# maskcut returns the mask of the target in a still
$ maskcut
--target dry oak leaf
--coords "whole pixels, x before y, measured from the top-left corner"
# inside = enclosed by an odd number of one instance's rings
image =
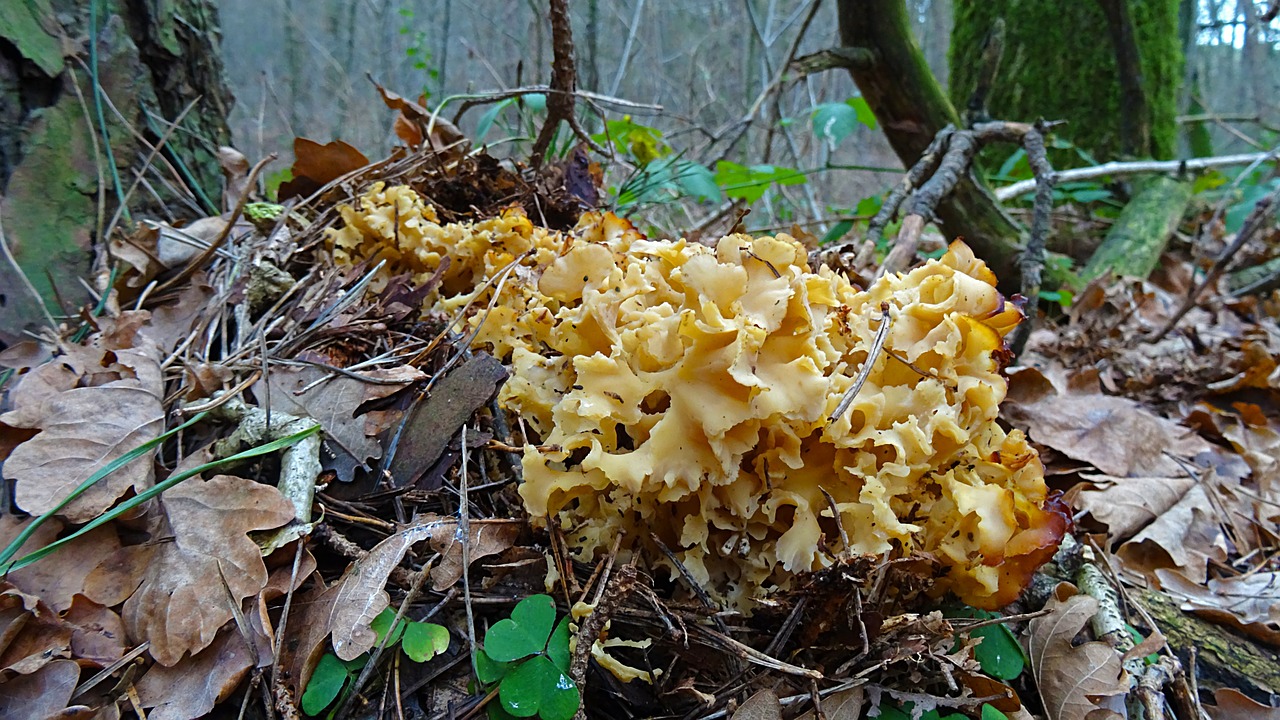
[[[0,681],[14,674],[26,675],[34,672],[60,657],[65,657],[69,653],[72,630],[44,603],[34,596],[23,593],[6,582],[0,582]]]
[[[114,526],[109,524],[91,531],[71,542],[61,550],[37,562],[9,573],[6,579],[23,592],[37,596],[56,612],[64,612],[72,606],[74,596],[83,590],[85,577],[107,556],[119,549],[120,543]],[[55,541],[65,528],[58,519],[51,519],[40,526],[14,556],[20,558]],[[31,522],[32,518],[18,518],[12,515],[0,516],[0,547],[6,546]]]
[[[77,685],[81,668],[72,660],[58,659],[47,664],[35,672],[25,676],[19,676],[0,686],[0,716],[9,720],[45,720],[53,718],[66,708]]]
[[[35,410],[24,408],[39,433],[13,450],[3,467],[4,477],[16,481],[15,498],[19,507],[35,516],[53,509],[77,487],[105,465],[159,436],[164,427],[163,388],[157,350],[120,350],[107,353],[134,375],[91,387],[75,387],[51,395]],[[146,453],[99,481],[61,510],[58,515],[73,523],[84,523],[101,514],[131,489],[151,486],[154,475],[151,455]],[[9,413],[3,421],[12,424]]]
[[[189,720],[204,717],[239,686],[253,666],[252,651],[233,625],[220,633],[214,642],[203,650],[171,667],[155,664],[137,684],[136,689],[144,707],[153,709],[146,715],[151,720]]]
[[[72,628],[71,645],[72,656],[83,663],[105,667],[119,660],[127,650],[127,634],[122,620],[117,613],[79,594],[70,608],[62,618]]]
[[[1224,578],[1212,578],[1206,583],[1192,582],[1184,573],[1174,570],[1156,570],[1160,588],[1171,597],[1181,601],[1181,607],[1209,620],[1232,628],[1250,637],[1271,645],[1280,645],[1280,572],[1261,572]]]
[[[272,410],[300,417],[309,417],[320,423],[324,431],[325,442],[335,443],[353,457],[358,465],[364,465],[368,460],[382,458],[382,448],[372,436],[379,430],[367,414],[357,417],[353,415],[364,403],[391,395],[411,383],[428,378],[422,371],[408,365],[391,368],[374,370],[363,375],[376,382],[366,382],[350,376],[336,374],[323,368],[313,366],[276,369],[269,374],[269,396],[260,381],[254,388],[255,396],[264,400],[269,397]]]
[[[1077,509],[1089,512],[1093,518],[1107,526],[1109,546],[1128,539],[1171,508],[1196,484],[1195,479],[1185,475],[1178,477],[1119,477],[1103,474],[1081,473],[1080,477],[1087,482],[1077,495],[1074,505]]]
[[[186,652],[197,653],[212,643],[219,629],[233,617],[232,603],[238,606],[244,598],[257,594],[265,587],[269,577],[258,546],[246,534],[252,531],[279,528],[294,518],[294,506],[276,488],[235,476],[219,475],[207,481],[191,479],[162,494],[152,536],[167,542],[125,547],[103,562],[86,580],[85,595],[109,608],[124,600],[122,616],[132,639],[151,641],[150,653],[161,665],[174,666]]]
[[[1228,552],[1227,540],[1220,523],[1220,515],[1206,493],[1204,484],[1195,484],[1170,508],[1130,540],[1119,547],[1115,556],[1121,569],[1129,575],[1151,580],[1160,570],[1175,568],[1198,582],[1204,581],[1210,561],[1226,561]]]
[[[1260,704],[1237,690],[1229,688],[1220,688],[1214,692],[1215,705],[1205,704],[1204,708],[1212,720],[1280,720],[1280,708],[1270,707]]]
[[[1178,423],[1156,415],[1129,398],[1101,394],[1096,371],[1091,370],[1065,378],[1056,373],[1045,374],[1036,368],[1026,367],[1010,371],[1008,396],[1001,406],[1001,415],[1015,426],[1026,431],[1031,439],[1076,460],[1090,463],[1106,474],[1120,477],[1143,476],[1179,476],[1185,473],[1165,452],[1189,459],[1211,447],[1208,443]]]
[[[1119,713],[1100,704],[1099,700],[1124,695],[1128,689],[1128,680],[1123,668],[1120,654],[1106,642],[1094,641],[1075,646],[1072,641],[1098,609],[1098,600],[1080,593],[1070,583],[1060,583],[1045,607],[1049,614],[1031,620],[1024,640],[1048,720],[1102,720],[1121,717]]]

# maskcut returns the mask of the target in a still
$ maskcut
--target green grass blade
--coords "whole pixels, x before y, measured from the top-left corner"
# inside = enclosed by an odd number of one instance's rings
[[[1,575],[28,566],[47,556],[78,538],[130,511],[181,482],[211,469],[281,450],[320,431],[319,424],[291,435],[219,460],[209,462],[170,477],[124,502],[90,522],[75,532],[19,559],[3,567]]]
[[[139,457],[152,451],[169,438],[204,418],[208,413],[200,413],[181,425],[131,450],[94,473],[53,508],[38,516],[0,553],[0,564],[9,561],[38,528],[99,481]]]

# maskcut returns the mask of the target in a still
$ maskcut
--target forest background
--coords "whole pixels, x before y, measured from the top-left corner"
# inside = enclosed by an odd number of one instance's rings
[[[798,57],[838,45],[837,3],[823,3],[805,29],[811,0],[710,0],[690,3],[585,0],[570,5],[578,44],[579,88],[652,107],[604,106],[612,120],[629,114],[636,123],[655,128],[675,150],[711,167],[721,158],[746,165],[768,162],[806,172],[804,186],[775,186],[746,223],[752,230],[808,222],[817,236],[856,210],[860,201],[883,192],[895,182],[902,168],[880,129],[859,125],[838,143],[814,130],[813,115],[823,104],[843,102],[859,93],[847,72],[818,72],[784,88],[763,107],[751,112],[792,54]],[[339,0],[220,0],[226,77],[237,102],[229,117],[236,147],[253,159],[274,151],[288,157],[294,137],[346,140],[370,157],[379,157],[397,141],[369,77],[403,94],[426,93],[429,107],[445,98],[549,82],[552,48],[543,3],[442,0],[428,3]],[[1177,100],[1181,127],[1203,123],[1210,132],[1215,155],[1256,151],[1260,128],[1280,126],[1280,23],[1258,23],[1266,3],[1254,7],[1245,0],[1183,0],[1180,12],[1195,19],[1181,43],[1187,61]],[[946,89],[953,64],[973,65],[972,58],[948,58],[954,21],[952,0],[906,0],[912,30],[933,73]],[[462,117],[461,129],[472,138],[487,109],[481,106]],[[509,135],[492,127],[483,138],[491,143]],[[1086,39],[1111,51],[1107,36]],[[1190,156],[1183,132],[1177,157]],[[1070,141],[1075,129],[1066,126],[1055,132]],[[739,124],[749,116],[753,121],[740,136]],[[1204,124],[1206,113],[1221,120]]]

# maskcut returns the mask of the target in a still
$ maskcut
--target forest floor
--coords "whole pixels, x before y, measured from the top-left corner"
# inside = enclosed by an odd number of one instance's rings
[[[888,552],[856,553],[835,501],[814,511],[822,569],[789,577],[771,565],[776,592],[749,600],[705,580],[759,567],[749,553],[782,551],[744,529],[719,565],[690,550],[696,543],[653,520],[651,541],[606,520],[592,553],[573,528],[530,517],[529,502],[549,503],[585,458],[547,440],[567,423],[566,406],[541,397],[529,364],[541,310],[569,307],[526,292],[522,307],[498,301],[538,282],[549,262],[575,254],[574,232],[642,246],[632,224],[605,215],[579,225],[584,208],[600,204],[599,174],[579,152],[537,171],[495,160],[447,138],[373,163],[345,144],[300,142],[282,205],[248,202],[262,167],[228,156],[231,213],[181,227],[147,226],[104,249],[120,268],[104,301],[64,335],[6,349],[0,452],[19,512],[0,517],[5,578],[0,588],[0,716],[14,718],[378,717],[405,718],[533,717],[804,718],[1177,718],[1181,720],[1280,717],[1273,703],[1280,688],[1280,298],[1273,292],[1232,294],[1224,278],[1198,290],[1203,271],[1234,238],[1208,205],[1179,230],[1200,243],[1174,242],[1149,280],[1100,278],[1041,313],[1020,356],[977,330],[936,367],[910,363],[891,328],[906,331],[908,312],[871,307],[861,358],[876,387],[936,380],[968,348],[1001,367],[1008,388],[990,433],[1024,433],[1038,452],[1050,497],[1011,491],[991,521],[1054,536],[1022,551],[1010,540],[975,561],[947,558],[945,540],[888,543]],[[777,260],[780,245],[752,241],[735,272],[764,288],[791,272],[809,287],[857,288]],[[979,529],[978,511],[943,507],[934,474],[890,508],[910,521],[912,492]],[[587,406],[629,392],[624,377],[577,401],[577,420],[601,416]],[[1041,482],[1031,455],[1017,467],[995,450],[985,470]],[[1274,220],[1244,251],[1260,261],[1280,244]],[[983,595],[958,578],[994,568],[1000,595]],[[599,485],[563,505],[579,519],[610,490]],[[970,598],[1014,600],[995,613],[939,595],[949,587]],[[645,438],[602,425],[615,453],[634,450]],[[584,251],[577,294],[598,269]],[[1046,560],[1061,536],[1061,549],[1034,574],[1017,557]],[[853,362],[839,369],[841,391],[861,372]],[[1052,526],[1055,507],[1070,508],[1070,525]],[[994,414],[1004,380],[988,381]],[[711,404],[718,376],[700,375]],[[546,349],[542,368],[570,355]],[[1174,316],[1192,292],[1200,292],[1184,317]],[[873,265],[854,284],[873,289]],[[926,278],[948,260],[904,277]],[[861,403],[882,390],[851,390]],[[509,375],[528,385],[500,391]],[[530,500],[540,481],[551,495]]]

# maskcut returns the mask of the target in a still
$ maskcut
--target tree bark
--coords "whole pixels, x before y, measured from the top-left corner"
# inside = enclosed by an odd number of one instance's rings
[[[904,0],[841,0],[838,7],[841,44],[873,52],[874,63],[850,67],[850,72],[897,155],[908,168],[915,164],[938,132],[949,124],[959,126],[960,119],[927,66],[922,52],[912,37]],[[971,170],[967,182],[960,183],[952,194],[939,205],[936,213],[943,231],[951,237],[961,237],[995,270],[1003,288],[1019,288],[1018,256],[1022,242],[1022,232],[996,202],[980,179]]]
[[[0,253],[0,347],[24,339],[24,333],[47,324],[41,303],[52,316],[74,317],[89,297],[78,279],[90,276],[94,247],[150,151],[150,145],[169,134],[161,157],[152,161],[147,186],[138,186],[128,204],[143,215],[163,204],[181,213],[183,207],[166,187],[186,186],[197,200],[185,207],[188,215],[216,212],[222,178],[215,153],[231,139],[226,120],[232,101],[223,81],[217,13],[213,0],[78,0],[55,5],[51,0],[4,0],[0,21],[0,217],[7,247],[23,272]],[[168,133],[170,123],[198,98],[176,132]],[[28,293],[23,274],[37,293]],[[94,73],[102,94],[95,94]]]

